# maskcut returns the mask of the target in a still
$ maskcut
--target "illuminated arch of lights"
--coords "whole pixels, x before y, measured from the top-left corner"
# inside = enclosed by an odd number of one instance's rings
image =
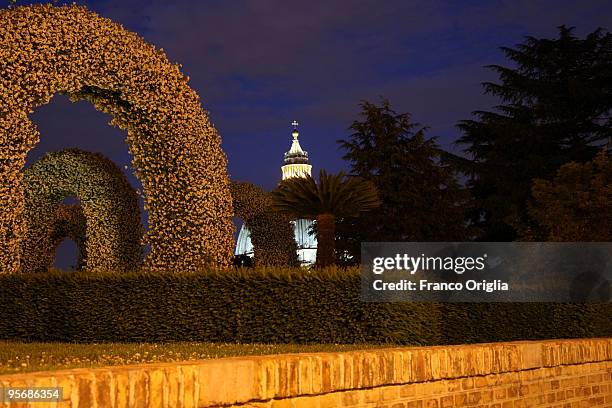
[[[83,99],[90,101],[97,109],[112,116],[112,124],[126,130],[128,148],[133,157],[132,166],[143,187],[149,227],[144,240],[150,248],[144,266],[151,269],[192,270],[210,264],[229,265],[232,255],[232,207],[225,157],[220,145],[220,138],[201,105],[198,95],[188,86],[188,78],[181,73],[178,65],[169,62],[163,51],[147,43],[135,33],[127,31],[120,25],[78,6],[73,5],[56,7],[46,4],[0,9],[0,205],[0,268],[3,273],[20,271],[20,247],[26,231],[21,173],[27,154],[39,141],[39,132],[27,116],[36,108],[49,102],[56,93],[64,93],[74,100]]]

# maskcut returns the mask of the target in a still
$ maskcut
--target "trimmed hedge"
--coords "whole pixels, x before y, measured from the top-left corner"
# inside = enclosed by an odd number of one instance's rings
[[[450,344],[475,343],[535,339],[612,337],[612,303],[590,303],[582,304],[560,303],[449,303],[440,305],[439,313],[443,316],[442,323],[443,342]]]
[[[21,265],[23,273],[47,271],[53,263],[57,247],[66,235],[71,236],[80,247],[79,269],[92,270],[132,270],[141,266],[143,255],[142,239],[143,234],[137,193],[119,167],[103,155],[75,149],[67,149],[57,152],[49,152],[24,171],[23,180],[25,203],[26,234],[22,242]],[[80,200],[80,208],[76,207],[62,211],[62,200],[73,194]]]
[[[169,61],[163,50],[145,42],[139,35],[78,5],[39,4],[0,9],[0,234],[0,273],[14,273],[20,270],[20,247],[25,235],[24,201],[21,171],[28,153],[39,142],[39,132],[28,116],[38,107],[48,103],[56,93],[66,94],[73,100],[88,100],[97,110],[112,115],[111,124],[127,131],[126,143],[133,158],[132,165],[136,176],[142,185],[149,226],[144,241],[150,249],[145,259],[145,267],[157,270],[196,270],[207,265],[230,265],[232,258],[232,205],[227,174],[227,159],[221,147],[221,140],[197,94],[189,85],[189,78],[182,73],[179,65]]]
[[[56,214],[56,218],[51,235],[51,251],[54,256],[59,246],[65,238],[69,238],[76,244],[78,251],[77,263],[74,269],[83,271],[87,257],[86,239],[87,241],[87,221],[83,212],[83,209],[80,204],[62,204],[57,209]]]
[[[612,308],[610,304],[570,305],[527,304],[468,304],[364,303],[360,301],[360,278],[358,269],[330,269],[308,272],[298,269],[270,269],[207,271],[183,273],[144,272],[116,273],[49,272],[38,274],[13,274],[0,277],[0,339],[91,342],[96,341],[195,341],[261,343],[363,343],[432,344],[480,342],[525,339],[612,336],[609,319]]]

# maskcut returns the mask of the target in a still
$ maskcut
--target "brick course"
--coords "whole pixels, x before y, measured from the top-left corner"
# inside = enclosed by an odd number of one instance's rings
[[[30,403],[30,407],[115,407],[187,407],[233,406],[282,408],[315,407],[356,407],[417,408],[484,407],[494,408],[543,407],[573,408],[578,407],[612,407],[612,338],[493,343],[468,345],[400,348],[334,353],[313,353],[229,358],[180,363],[166,363],[69,370],[0,376],[0,386],[60,386],[64,388],[64,401],[59,404]]]

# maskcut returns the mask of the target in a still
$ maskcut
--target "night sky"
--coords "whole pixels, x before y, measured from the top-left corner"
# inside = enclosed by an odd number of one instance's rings
[[[231,178],[251,182],[271,190],[279,179],[282,154],[290,148],[291,120],[299,120],[301,146],[309,152],[316,173],[321,167],[334,172],[346,167],[335,140],[349,135],[347,128],[357,118],[360,100],[376,101],[384,95],[398,112],[411,112],[415,121],[430,127],[429,136],[436,136],[445,148],[458,152],[452,143],[460,135],[455,126],[459,120],[469,118],[472,110],[489,109],[499,101],[483,94],[480,82],[497,79],[483,65],[505,62],[499,46],[512,46],[522,41],[525,35],[554,37],[558,25],[576,26],[576,34],[583,35],[600,26],[607,29],[612,28],[612,2],[608,1],[368,1],[146,1],[76,1],[138,33],[147,41],[163,48],[171,61],[180,63],[221,135]],[[28,164],[46,152],[72,147],[104,153],[122,167],[130,163],[124,132],[107,125],[111,117],[96,111],[86,102],[70,103],[66,97],[56,96],[51,103],[40,108],[32,115],[41,132],[41,142],[28,156]],[[64,246],[58,254],[58,266],[74,263],[74,250]]]

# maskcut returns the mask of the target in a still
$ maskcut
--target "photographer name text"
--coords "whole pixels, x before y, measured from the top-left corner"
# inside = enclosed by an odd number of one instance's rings
[[[489,293],[499,291],[509,291],[509,284],[500,280],[494,280],[490,281],[484,280],[479,281],[475,280],[468,280],[465,282],[439,282],[422,279],[417,282],[404,279],[396,282],[386,282],[382,280],[373,280],[373,289],[377,291],[430,291],[434,292],[441,291],[460,291],[464,290],[473,291],[481,291]]]

